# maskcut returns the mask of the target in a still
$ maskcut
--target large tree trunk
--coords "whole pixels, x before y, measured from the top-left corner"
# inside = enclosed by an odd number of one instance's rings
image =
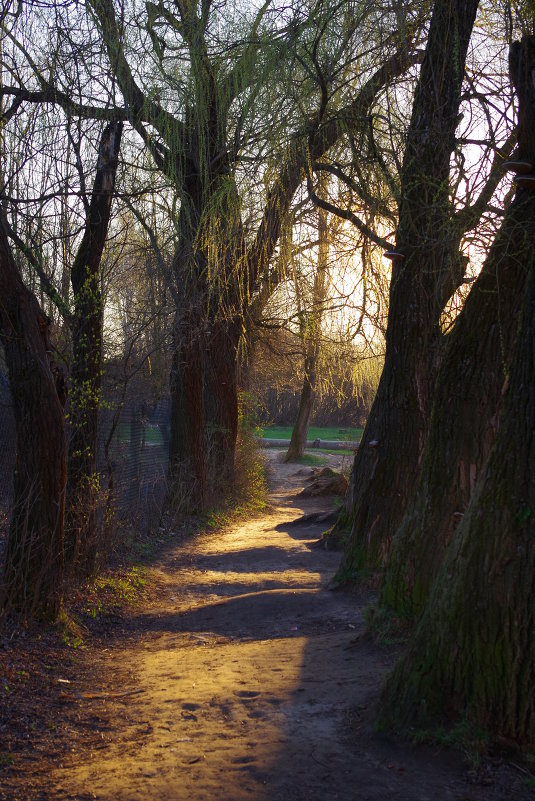
[[[169,501],[174,503],[176,509],[180,506],[184,488],[189,500],[184,508],[202,510],[205,505],[207,488],[212,499],[220,498],[233,489],[235,473],[235,453],[238,429],[237,353],[240,329],[237,324],[219,320],[212,321],[206,334],[200,331],[195,319],[190,326],[181,324],[181,333],[177,340],[171,371],[171,429],[169,467]]]
[[[188,494],[197,510],[204,507],[208,488],[211,499],[224,494],[234,485],[235,455],[238,425],[237,353],[242,327],[242,295],[245,291],[237,277],[237,269],[244,247],[237,192],[233,177],[230,172],[224,143],[218,140],[217,125],[205,142],[198,144],[200,149],[187,160],[186,190],[181,211],[180,223],[181,239],[175,260],[175,268],[183,308],[177,311],[176,348],[172,371],[172,431],[170,445],[170,488],[176,499],[181,497],[180,481],[190,482]],[[214,96],[211,112],[218,119],[217,100]],[[191,141],[196,142],[196,133],[192,132]],[[216,163],[216,169],[207,166]],[[208,148],[208,154],[200,151]]]
[[[66,469],[66,448],[63,410],[58,394],[55,377],[49,364],[48,321],[31,292],[24,287],[12,256],[4,226],[0,221],[0,333],[8,368],[16,423],[16,462],[13,509],[6,554],[2,606],[36,616],[55,617],[61,604],[63,577],[63,548]]]
[[[535,371],[535,260],[532,239],[525,252],[531,275],[498,434],[487,465],[478,482],[466,514],[454,534],[408,654],[388,682],[382,715],[389,723],[427,725],[429,721],[461,717],[523,745],[535,745],[535,634],[533,624],[535,573],[535,518]],[[534,119],[535,95],[532,77],[535,66],[535,36],[526,37],[510,49],[510,75],[519,93],[521,126],[524,113]],[[518,189],[520,207],[525,194],[533,204],[533,189]]]
[[[94,571],[98,545],[96,514],[99,483],[96,466],[102,366],[102,332],[103,312],[100,282],[100,266],[108,230],[123,126],[121,122],[112,122],[106,126],[101,136],[96,174],[83,238],[72,266],[71,277],[75,308],[72,327],[73,350],[71,372],[69,415],[70,429],[67,496],[66,556],[69,566],[87,575]]]
[[[449,197],[450,158],[454,147],[465,59],[478,4],[477,0],[436,0],[426,50],[415,95],[401,178],[400,217],[395,251],[402,256],[393,259],[384,370],[355,461],[352,476],[353,511],[350,517],[351,531],[338,576],[342,580],[364,566],[384,566],[392,536],[400,524],[406,505],[414,490],[428,433],[434,386],[440,355],[441,337],[439,325],[442,309],[463,276],[463,262],[459,253],[460,236],[452,223],[453,210]]]
[[[236,321],[214,321],[207,348],[207,364],[205,374],[205,402],[206,406],[210,484],[216,495],[224,495],[233,488],[235,476],[235,454],[238,429],[238,392],[237,355],[240,332],[240,327]]]
[[[173,271],[175,276],[177,309],[175,315],[173,334],[173,354],[170,377],[171,412],[167,504],[176,512],[198,512],[204,509],[206,496],[207,461],[206,454],[206,423],[204,393],[205,357],[207,325],[206,308],[207,281],[206,256],[199,241],[199,229],[205,197],[205,182],[199,170],[200,154],[196,151],[183,156],[184,188],[182,193],[179,221],[180,238],[173,262]],[[195,124],[190,118],[192,112],[188,109],[187,118],[189,125],[194,128]],[[193,130],[189,136],[194,141],[195,135]]]
[[[472,290],[450,336],[438,379],[430,432],[418,485],[394,540],[381,595],[381,603],[403,614],[419,614],[424,607],[448,543],[467,506],[476,481],[488,456],[495,437],[505,377],[508,373],[517,333],[517,317],[524,293],[526,276],[534,266],[535,218],[535,194],[518,189],[480,276]],[[535,89],[530,99],[521,96],[518,159],[535,164]],[[525,103],[532,113],[525,113]]]
[[[204,344],[196,323],[187,317],[177,324],[170,378],[171,412],[168,478],[168,504],[174,511],[183,512],[202,511],[205,505],[206,495],[206,428],[204,402]]]

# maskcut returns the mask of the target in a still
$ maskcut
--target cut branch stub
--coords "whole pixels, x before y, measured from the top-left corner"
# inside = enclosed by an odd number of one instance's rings
[[[535,175],[515,175],[514,181],[517,186],[518,187],[530,190],[535,190]]]
[[[503,167],[504,171],[509,171],[517,173],[517,175],[523,175],[531,173],[533,170],[533,166],[530,162],[526,161],[511,161],[513,160],[504,162]]]
[[[401,261],[405,258],[404,254],[401,253],[397,251],[391,250],[389,250],[384,252],[384,257],[389,259],[393,261],[393,262],[397,261]]]

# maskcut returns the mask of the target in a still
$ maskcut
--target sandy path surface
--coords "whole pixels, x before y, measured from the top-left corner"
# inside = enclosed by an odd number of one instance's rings
[[[216,535],[201,535],[168,550],[155,569],[156,592],[149,606],[136,611],[125,627],[95,659],[91,688],[96,697],[80,701],[70,713],[75,727],[92,727],[100,735],[100,744],[73,752],[48,776],[48,789],[39,798],[70,799],[193,801],[356,801],[438,801],[476,801],[522,797],[508,793],[499,780],[487,787],[472,782],[458,755],[394,744],[372,731],[372,712],[385,674],[395,657],[391,650],[374,645],[364,634],[362,608],[354,596],[327,589],[339,562],[339,554],[312,547],[324,525],[289,525],[301,515],[324,507],[333,501],[295,499],[296,492],[304,483],[308,469],[277,465],[269,514]]]

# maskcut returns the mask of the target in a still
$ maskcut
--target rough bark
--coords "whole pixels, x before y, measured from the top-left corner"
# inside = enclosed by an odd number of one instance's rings
[[[54,617],[59,610],[62,594],[64,517],[66,470],[66,449],[63,408],[57,390],[57,380],[49,362],[50,346],[48,339],[49,322],[39,307],[36,298],[23,284],[13,259],[4,226],[0,221],[0,334],[5,353],[14,405],[16,428],[16,462],[13,509],[7,546],[2,600],[4,607],[37,616]]]
[[[73,349],[70,380],[69,422],[70,426],[67,497],[66,558],[69,565],[84,573],[90,574],[94,569],[98,543],[96,513],[99,484],[96,467],[102,364],[102,333],[103,309],[100,285],[100,266],[107,235],[115,183],[123,123],[118,121],[107,125],[101,136],[96,174],[89,207],[84,234],[71,269],[71,280],[74,298],[74,311],[72,326]]]
[[[535,371],[535,280],[533,239],[525,254],[531,272],[498,433],[486,467],[481,475],[464,518],[454,533],[409,652],[387,685],[382,713],[386,723],[427,725],[438,719],[469,718],[498,735],[531,747],[535,742],[535,653],[534,620],[535,552],[533,546],[535,531]],[[521,107],[524,95],[530,116],[535,119],[535,109],[532,77],[535,64],[535,36],[512,44],[510,58],[511,76],[518,90]],[[532,204],[533,190],[518,189],[519,196],[528,193]]]
[[[430,432],[418,485],[394,540],[381,595],[381,604],[404,614],[416,615],[422,612],[449,541],[467,506],[477,478],[488,456],[495,437],[505,377],[508,373],[518,328],[518,311],[522,306],[526,277],[534,267],[535,217],[535,194],[518,189],[483,269],[450,336],[437,382]],[[519,92],[519,84],[527,83],[517,67],[511,76],[519,94],[519,143],[515,158],[535,164],[535,89],[530,82]]]
[[[234,463],[238,424],[237,354],[241,327],[241,317],[223,289],[215,292],[215,301],[208,303],[208,287],[200,293],[198,287],[204,280],[199,267],[195,266],[184,281],[190,288],[195,310],[177,312],[175,343],[176,350],[171,371],[172,430],[170,444],[170,476],[175,484],[182,474],[175,471],[174,464],[189,465],[193,471],[191,479],[199,488],[194,494],[196,507],[200,509],[204,505],[207,482],[213,484],[209,489],[219,495],[232,488],[234,480]],[[207,263],[206,253],[196,253],[195,262]],[[180,493],[180,488],[175,485],[171,492]],[[180,429],[182,433],[178,437],[172,434]],[[188,304],[184,295],[183,309]],[[199,448],[203,442],[203,455]],[[187,430],[183,428],[186,420]]]
[[[206,267],[209,262],[206,250],[197,250],[191,229],[186,240],[182,240],[181,249],[190,254],[188,259],[182,259],[176,274],[182,277],[182,304],[176,315],[175,332],[175,351],[171,373],[171,428],[170,451],[170,499],[181,497],[180,482],[184,481],[186,465],[191,472],[189,482],[194,507],[199,510],[204,507],[209,478],[212,482],[210,492],[223,493],[232,487],[234,479],[234,462],[238,423],[237,352],[241,329],[241,315],[227,292],[225,279],[210,294],[206,279]],[[234,241],[238,248],[242,241],[238,235]]]
[[[199,229],[207,185],[206,177],[199,164],[206,165],[206,153],[201,154],[193,145],[179,161],[180,172],[183,176],[179,222],[179,240],[173,263],[173,273],[175,277],[177,309],[175,315],[173,334],[173,355],[170,375],[171,425],[168,476],[168,504],[176,511],[202,511],[205,505],[207,469],[206,438],[206,423],[204,397],[206,318],[206,255],[199,240]],[[189,108],[186,116],[190,144],[195,142],[195,121],[191,120],[192,112]]]
[[[477,487],[468,510],[449,547],[424,614],[418,626],[409,654],[395,672],[387,687],[382,718],[386,724],[428,726],[434,722],[467,718],[503,736],[524,744],[535,744],[534,688],[535,684],[534,603],[535,570],[533,543],[535,528],[533,520],[535,453],[532,433],[535,428],[533,366],[535,348],[533,322],[530,330],[524,329],[506,411],[508,422],[501,428],[485,474]],[[528,313],[535,319],[535,302],[533,290]]]
[[[196,323],[182,317],[178,328],[175,332],[175,342],[170,377],[171,411],[170,440],[168,475],[168,504],[173,510],[184,512],[201,511],[205,508],[206,494],[206,439],[204,403],[204,344],[200,336]]]
[[[212,253],[207,255],[213,275],[210,288],[210,301],[208,305],[208,333],[206,341],[205,403],[207,419],[210,482],[216,496],[222,497],[233,491],[235,484],[235,455],[238,432],[238,357],[241,338],[243,334],[247,289],[240,277],[241,267],[245,257],[245,245],[239,198],[234,176],[226,163],[224,172],[218,176],[215,187],[222,197],[217,198],[208,243]]]
[[[185,115],[184,153],[179,159],[180,168],[175,178],[181,196],[180,239],[174,264],[177,285],[182,300],[176,314],[175,347],[171,379],[172,425],[170,445],[170,499],[182,497],[181,482],[185,476],[194,508],[201,509],[205,506],[209,462],[208,443],[209,438],[219,480],[233,482],[234,454],[237,432],[236,338],[234,331],[236,320],[234,294],[237,290],[230,281],[230,301],[229,296],[229,271],[234,265],[241,247],[240,226],[235,226],[237,190],[230,168],[226,137],[227,107],[216,78],[216,71],[209,58],[199,20],[191,18],[192,30],[185,35],[195,38],[195,78],[199,103],[189,107]]]
[[[237,354],[240,331],[237,323],[233,325],[224,321],[215,321],[212,327],[207,349],[207,366],[205,374],[205,399],[207,423],[210,483],[217,495],[223,495],[234,487],[235,471],[235,452],[238,430],[238,403]]]
[[[423,726],[442,718],[468,717],[504,736],[522,743],[535,743],[535,723],[533,698],[535,654],[533,637],[534,569],[532,541],[535,533],[532,516],[534,506],[533,393],[533,370],[525,370],[522,379],[517,366],[507,409],[509,424],[504,424],[492,453],[487,471],[476,491],[463,521],[454,535],[408,656],[396,672],[388,685],[383,716],[385,721]],[[518,361],[526,364],[535,357],[534,332],[525,330]],[[535,304],[532,296],[529,314],[534,318]],[[526,386],[532,394],[529,399],[523,390]],[[518,385],[519,380],[526,381],[523,387]]]
[[[350,518],[350,532],[338,576],[340,580],[352,577],[360,568],[384,566],[392,536],[399,526],[407,503],[414,490],[428,433],[434,386],[440,355],[441,337],[439,323],[444,306],[461,279],[464,265],[459,253],[460,233],[452,223],[454,212],[449,197],[450,158],[454,147],[465,59],[478,4],[477,0],[437,0],[434,7],[428,41],[414,100],[401,177],[401,200],[395,250],[404,257],[393,261],[386,340],[385,363],[379,386],[353,467],[351,491],[354,505]],[[339,527],[348,526],[345,519]]]

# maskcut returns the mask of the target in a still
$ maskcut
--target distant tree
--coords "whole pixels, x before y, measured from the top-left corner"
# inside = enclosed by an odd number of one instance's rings
[[[327,212],[323,209],[318,209],[316,214],[317,218],[317,261],[313,273],[310,303],[310,309],[302,309],[300,313],[299,325],[303,351],[303,379],[297,415],[293,427],[289,447],[284,460],[289,462],[302,457],[305,450],[317,386],[317,378],[322,334],[321,330],[326,298],[329,263],[329,236]],[[296,295],[300,292],[297,284]]]

